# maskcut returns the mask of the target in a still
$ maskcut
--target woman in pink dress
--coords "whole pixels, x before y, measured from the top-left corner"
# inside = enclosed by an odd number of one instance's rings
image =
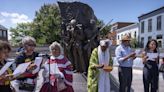
[[[72,74],[73,74],[72,70],[72,66],[70,61],[65,57],[64,56],[63,49],[59,43],[57,42],[53,42],[49,47],[50,51],[52,55],[48,61],[44,64],[44,72],[43,70],[44,83],[40,91],[41,92],[74,92],[72,86],[73,78]],[[50,68],[50,72],[49,70]],[[49,76],[50,74],[50,78]]]

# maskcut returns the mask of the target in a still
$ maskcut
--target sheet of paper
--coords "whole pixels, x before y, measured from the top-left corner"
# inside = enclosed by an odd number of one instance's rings
[[[164,53],[160,53],[160,58],[164,58]]]
[[[35,65],[36,63],[37,67],[35,70],[34,69],[32,73],[34,74],[38,72],[40,68],[40,64],[42,63],[43,57],[36,57],[34,63]]]
[[[34,63],[35,64],[38,66],[40,66],[41,62],[42,64],[43,57],[36,57]]]
[[[158,53],[147,53],[148,59],[146,60],[153,60],[154,62],[155,58],[159,57],[158,56]]]
[[[12,62],[8,62],[1,68],[0,72],[0,76],[1,75],[14,63]]]
[[[57,64],[55,63],[51,64],[50,65],[50,74],[60,74],[61,73],[59,69],[58,68]],[[45,67],[49,72],[49,64],[46,64]]]
[[[28,63],[23,63],[18,65],[18,66],[13,73],[14,77],[15,77],[25,72],[27,68],[31,63],[32,62],[26,62]]]
[[[140,57],[142,53],[142,50],[141,49],[137,49],[136,51],[135,49],[135,53],[137,57]]]

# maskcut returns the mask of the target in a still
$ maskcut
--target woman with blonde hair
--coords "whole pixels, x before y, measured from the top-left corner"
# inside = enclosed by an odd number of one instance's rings
[[[38,54],[35,50],[36,45],[36,41],[33,37],[29,36],[27,36],[22,39],[22,43],[24,50],[22,53],[17,56],[15,60],[16,66],[18,66],[20,64],[24,63],[31,62],[31,63],[27,69],[26,69],[25,73],[22,74],[16,78],[16,80],[12,82],[13,87],[15,88],[16,92],[33,92],[35,89],[36,82],[37,80],[36,81],[38,74],[39,73],[34,73],[33,75],[32,70],[34,70],[35,67],[36,69],[36,65],[34,63],[35,58],[38,57],[39,53]]]

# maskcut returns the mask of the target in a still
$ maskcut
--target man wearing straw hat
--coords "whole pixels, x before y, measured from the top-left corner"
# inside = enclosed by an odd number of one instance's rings
[[[118,61],[119,65],[118,70],[119,74],[117,75],[119,75],[119,79],[120,85],[119,92],[130,92],[132,80],[132,71],[133,61],[135,58],[135,52],[133,52],[130,46],[130,37],[128,35],[124,35],[121,40],[121,44],[117,47],[115,51],[116,59]]]

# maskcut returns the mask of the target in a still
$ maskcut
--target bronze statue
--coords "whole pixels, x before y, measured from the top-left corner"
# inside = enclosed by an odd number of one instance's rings
[[[97,19],[91,7],[90,7],[86,4],[79,2],[58,2],[62,19],[62,27],[61,27],[63,31],[62,30],[61,35],[62,40],[61,42],[63,45],[66,54],[72,63],[75,70],[82,73],[82,72],[86,72],[87,73],[88,66],[89,64],[89,60],[91,53],[91,52],[94,48],[98,46],[98,42],[99,31],[96,25]]]

